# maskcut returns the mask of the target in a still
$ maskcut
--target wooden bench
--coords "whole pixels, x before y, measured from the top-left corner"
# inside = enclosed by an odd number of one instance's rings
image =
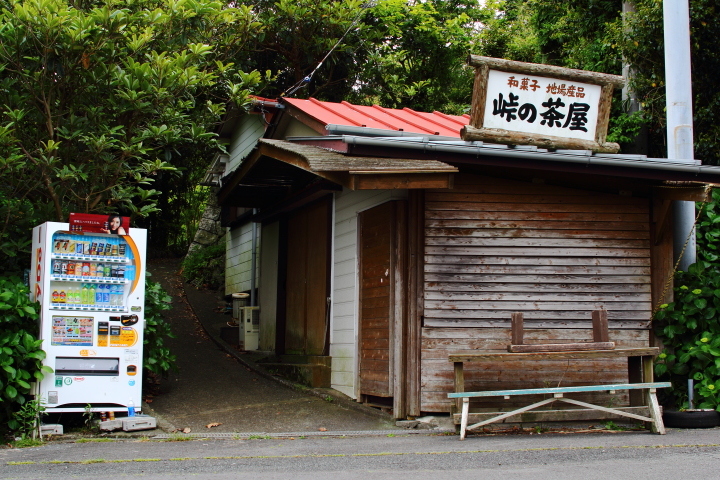
[[[452,399],[462,399],[462,408],[460,430],[460,440],[464,440],[467,430],[472,430],[480,427],[557,401],[561,401],[572,404],[650,423],[652,431],[659,434],[666,434],[656,396],[656,389],[670,387],[670,382],[648,382],[644,383],[610,384],[602,385],[580,386],[510,390],[448,393],[448,397]],[[650,417],[646,417],[614,408],[605,407],[563,397],[568,393],[609,391],[613,395],[618,390],[646,390],[646,403],[649,409]],[[492,397],[501,396],[508,400],[511,396],[525,395],[554,395],[552,397],[512,411],[503,413],[475,424],[468,426],[469,408],[469,399],[479,397]]]

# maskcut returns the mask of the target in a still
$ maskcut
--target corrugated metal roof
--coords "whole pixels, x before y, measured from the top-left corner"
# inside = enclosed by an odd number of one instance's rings
[[[469,115],[458,116],[445,114],[440,112],[418,112],[408,108],[398,109],[385,108],[377,105],[369,106],[354,105],[347,102],[336,103],[320,101],[314,98],[304,99],[282,98],[281,102],[298,109],[324,125],[341,125],[417,133],[425,135],[437,135],[460,138],[460,129],[469,123]]]

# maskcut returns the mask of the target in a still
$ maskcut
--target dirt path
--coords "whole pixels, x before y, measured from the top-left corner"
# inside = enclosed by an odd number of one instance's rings
[[[178,275],[179,260],[150,260],[151,280],[159,282],[173,298],[173,308],[165,314],[177,338],[168,340],[168,346],[178,359],[179,372],[171,374],[161,385],[160,394],[152,398],[151,408],[161,417],[179,429],[189,428],[194,432],[292,432],[315,431],[323,427],[330,431],[351,431],[393,428],[382,419],[345,409],[316,397],[305,395],[259,375],[219,348],[204,332],[185,296],[183,288],[194,288],[183,283]],[[224,303],[209,291],[203,301],[218,304],[218,313]],[[222,423],[210,430],[205,426],[212,423]]]

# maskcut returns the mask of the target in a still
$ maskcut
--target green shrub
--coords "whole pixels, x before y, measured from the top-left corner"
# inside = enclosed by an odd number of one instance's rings
[[[720,323],[717,318],[720,313],[720,259],[717,242],[720,237],[720,207],[720,191],[714,190],[711,201],[704,205],[698,205],[703,209],[697,223],[698,261],[689,267],[687,272],[678,271],[675,277],[674,302],[661,306],[654,318],[655,332],[666,348],[657,358],[655,370],[659,377],[665,377],[673,383],[671,392],[676,408],[689,408],[687,380],[693,378],[695,391],[695,407],[720,410]]]
[[[225,243],[222,242],[217,244],[205,247],[195,249],[186,256],[183,262],[183,278],[190,283],[199,288],[217,289],[223,286],[224,282],[225,258]]]
[[[697,408],[710,408],[720,410],[720,326],[717,315],[720,310],[720,274],[714,267],[704,268],[701,262],[690,266],[687,272],[678,272],[677,280],[682,284],[675,289],[675,302],[662,306],[656,315],[656,332],[666,348],[659,356],[655,367],[657,375],[668,377],[673,383],[672,392],[677,408],[689,408],[688,402],[687,379],[695,379],[696,403]]]
[[[16,430],[22,426],[16,415],[31,398],[31,383],[44,379],[44,373],[52,373],[52,368],[41,365],[46,353],[41,348],[42,341],[38,339],[39,304],[30,301],[27,288],[17,277],[5,278],[0,276],[0,406],[0,426],[6,426],[11,430]]]
[[[163,312],[171,308],[172,299],[163,289],[160,284],[148,280],[146,284],[145,299],[145,319],[143,364],[145,369],[149,374],[145,378],[166,377],[170,370],[177,370],[176,358],[164,344],[165,338],[174,338],[170,326],[163,317]]]

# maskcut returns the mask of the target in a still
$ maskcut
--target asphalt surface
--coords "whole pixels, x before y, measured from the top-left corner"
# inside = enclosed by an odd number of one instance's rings
[[[714,478],[720,465],[720,429],[706,430],[669,430],[665,436],[642,432],[500,435],[477,435],[460,442],[455,435],[401,435],[391,436],[259,438],[233,439],[196,439],[192,441],[163,441],[148,439],[130,439],[101,442],[74,443],[66,441],[52,441],[38,448],[0,450],[0,479],[59,478],[145,478],[158,480],[192,478],[214,480],[237,479],[310,479],[315,480],[424,478],[456,480],[462,478],[557,480],[624,478],[636,480],[667,478]]]
[[[225,313],[225,302],[220,293],[197,289],[183,281],[178,273],[181,264],[176,260],[157,260],[148,262],[152,281],[158,281],[173,298],[173,308],[165,313],[165,317],[171,324],[175,338],[168,341],[169,348],[176,354],[179,371],[161,382],[158,395],[145,397],[150,403],[144,405],[144,411],[158,418],[158,426],[166,433],[189,429],[193,434],[243,432],[266,433],[291,432],[398,430],[390,416],[372,408],[363,406],[331,389],[294,389],[292,384],[263,370],[255,361],[264,355],[243,353],[220,339],[220,328],[233,318]]]

